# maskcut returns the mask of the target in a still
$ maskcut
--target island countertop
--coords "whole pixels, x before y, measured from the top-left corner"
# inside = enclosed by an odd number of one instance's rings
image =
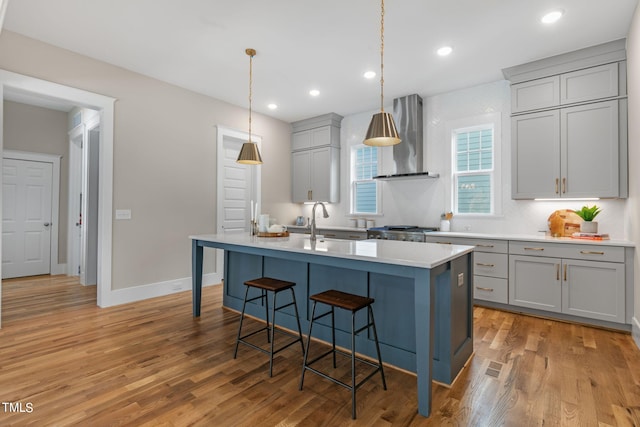
[[[473,251],[473,246],[451,245],[430,243],[383,240],[366,240],[356,241],[325,238],[312,243],[307,235],[292,234],[287,237],[279,237],[275,238],[251,236],[247,233],[225,233],[221,234],[193,235],[189,239],[213,242],[228,245],[236,245],[250,247],[331,257],[424,268],[430,269],[439,266],[460,256]]]

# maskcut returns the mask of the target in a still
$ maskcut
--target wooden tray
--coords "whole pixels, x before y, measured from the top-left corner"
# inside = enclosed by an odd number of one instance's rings
[[[257,233],[257,237],[288,237],[289,235],[289,231],[284,231],[282,232],[259,232]]]

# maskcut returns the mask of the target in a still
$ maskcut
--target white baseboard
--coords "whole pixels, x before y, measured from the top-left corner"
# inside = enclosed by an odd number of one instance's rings
[[[192,289],[192,280],[190,276],[186,278],[178,279],[133,287],[129,288],[114,290],[110,292],[109,304],[102,307],[119,305],[161,296],[164,296]],[[203,286],[207,286],[220,284],[222,280],[222,275],[218,273],[203,274]]]
[[[51,266],[51,270],[50,274],[52,275],[56,275],[67,274],[67,265],[66,263],[64,264],[54,264]]]
[[[633,317],[632,320],[632,335],[636,345],[640,350],[640,319]]]

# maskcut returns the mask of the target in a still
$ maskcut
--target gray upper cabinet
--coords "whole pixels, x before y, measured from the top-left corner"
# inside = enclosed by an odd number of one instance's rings
[[[512,199],[553,198],[585,198],[590,197],[619,198],[628,196],[626,66],[626,54],[623,40],[609,43],[503,70],[504,75],[511,80],[512,114]]]
[[[512,107],[512,113],[515,113],[558,106],[560,103],[560,76],[553,76],[551,77],[534,80],[512,85],[511,89]]]
[[[314,201],[339,202],[340,123],[343,117],[333,113],[293,123],[293,130],[291,143],[292,155],[292,202],[301,203]]]
[[[585,69],[563,74],[560,77],[560,103],[563,105],[574,103],[583,102],[618,96],[619,92],[618,81],[618,62]]]

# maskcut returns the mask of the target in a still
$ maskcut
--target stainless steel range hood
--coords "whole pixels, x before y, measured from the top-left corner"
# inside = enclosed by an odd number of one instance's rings
[[[434,174],[424,171],[423,164],[423,102],[421,97],[416,94],[394,99],[393,104],[393,115],[399,135],[401,139],[401,143],[393,146],[393,155],[395,166],[395,172],[392,174],[375,176],[374,179],[388,180],[395,179],[438,178],[439,174]]]

